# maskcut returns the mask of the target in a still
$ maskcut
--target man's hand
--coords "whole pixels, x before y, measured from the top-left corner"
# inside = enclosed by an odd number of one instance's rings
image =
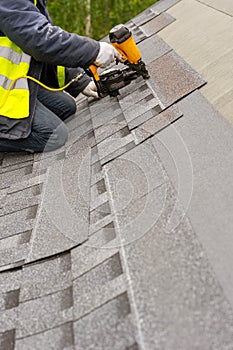
[[[88,97],[94,97],[95,99],[99,99],[99,96],[97,92],[97,88],[95,83],[93,82],[95,81],[91,81],[82,92],[82,94]]]
[[[105,42],[100,42],[100,48],[99,53],[94,63],[95,65],[99,67],[104,68],[108,66],[112,63],[113,63],[115,59],[123,63],[124,61],[121,55],[120,54],[112,45]]]

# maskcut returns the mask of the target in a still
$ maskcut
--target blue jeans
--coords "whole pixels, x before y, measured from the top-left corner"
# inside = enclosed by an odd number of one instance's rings
[[[64,92],[52,92],[39,87],[34,118],[32,124],[32,129],[30,134],[27,138],[23,139],[14,140],[0,139],[0,152],[23,152],[21,151],[35,152],[52,151],[64,145],[68,137],[68,131],[66,126],[63,121],[76,112],[76,104],[73,98]]]

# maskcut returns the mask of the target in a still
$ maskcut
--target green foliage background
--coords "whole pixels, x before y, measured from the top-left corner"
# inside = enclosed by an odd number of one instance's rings
[[[85,0],[48,0],[47,5],[50,15],[55,24],[70,32],[74,32],[82,35],[86,35],[86,19],[89,14],[91,17],[91,31],[90,36],[96,39],[100,39],[107,35],[110,29],[117,24],[124,23],[157,1],[147,0],[142,1],[136,0],[105,0],[101,1]],[[88,3],[92,9],[88,11]]]

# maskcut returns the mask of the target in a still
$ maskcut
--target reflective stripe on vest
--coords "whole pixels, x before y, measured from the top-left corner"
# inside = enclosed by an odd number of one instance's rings
[[[11,83],[17,78],[27,75],[29,70],[31,58],[30,56],[26,54],[16,45],[6,37],[0,37],[0,107],[0,115],[13,119],[21,119],[29,117],[29,103],[30,95],[28,83],[25,78],[17,80],[13,88],[10,92],[4,105],[1,107],[1,100],[3,102]],[[34,5],[37,6],[37,0],[34,0]]]
[[[57,75],[58,83],[60,88],[64,86],[65,84],[65,67],[61,66],[57,66]]]
[[[11,82],[17,78],[21,76],[27,75],[30,65],[31,57],[23,52],[21,49],[6,37],[0,37],[0,104],[4,99]],[[10,118],[14,119],[18,119],[27,118],[29,115],[29,99],[30,95],[29,90],[28,83],[26,79],[19,79],[13,88],[10,92],[5,104],[0,108],[0,115]]]

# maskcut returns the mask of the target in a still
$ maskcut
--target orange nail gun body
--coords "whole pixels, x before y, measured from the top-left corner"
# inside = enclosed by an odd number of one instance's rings
[[[141,54],[136,44],[130,31],[124,25],[120,24],[115,27],[111,30],[109,34],[109,38],[111,43],[121,55],[125,61],[123,63],[127,66],[122,69],[112,69],[105,71],[99,75],[97,69],[97,67],[93,65],[89,67],[92,74],[97,87],[98,93],[100,97],[107,96],[105,95],[115,96],[119,94],[119,89],[127,85],[132,81],[136,79],[141,76],[145,79],[149,79],[149,74],[147,70],[144,62],[142,61]]]

